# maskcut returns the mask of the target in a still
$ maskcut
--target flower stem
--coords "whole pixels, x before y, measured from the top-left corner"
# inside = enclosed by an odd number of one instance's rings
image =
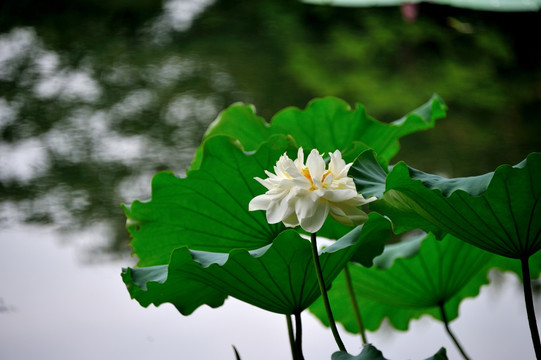
[[[537,326],[536,317],[534,308],[530,274],[529,265],[529,257],[524,257],[520,259],[522,267],[523,283],[525,303],[531,335],[532,340],[537,360],[541,359],[541,345],[539,333]]]
[[[288,331],[289,340],[291,349],[292,355],[293,360],[298,360],[297,353],[297,351],[295,341],[291,317],[290,315],[286,315],[286,316]]]
[[[237,360],[241,360],[240,356],[235,346],[233,346],[234,353],[235,355],[235,359]]]
[[[464,358],[465,360],[469,360],[469,358],[460,344],[457,339],[452,332],[449,326],[449,324],[446,313],[444,307],[444,302],[440,302],[438,305],[441,313],[442,319],[444,323],[445,329]]]
[[[346,349],[341,339],[336,326],[330,305],[327,293],[327,289],[324,280],[318,254],[317,244],[316,237],[316,233],[311,233],[311,237],[312,251],[314,263],[315,268],[321,293],[331,330],[340,351],[346,352]]]
[[[366,332],[356,298],[353,287],[352,283],[351,276],[349,269],[349,264],[346,264],[344,271],[345,278],[349,295],[352,305],[354,313],[355,318],[358,326],[362,341],[362,344],[365,345],[367,344]]]
[[[302,349],[302,325],[301,316],[300,312],[295,312],[294,314],[295,318],[296,338],[295,336],[296,352],[296,359],[300,360],[304,360],[304,357]]]

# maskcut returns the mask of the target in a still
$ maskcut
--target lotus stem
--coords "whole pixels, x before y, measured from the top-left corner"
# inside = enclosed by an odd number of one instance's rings
[[[535,351],[536,357],[539,360],[541,359],[541,343],[539,333],[537,326],[536,317],[534,308],[529,265],[529,258],[528,256],[521,259],[523,282],[525,304],[526,308],[527,314],[533,346]]]
[[[322,297],[332,333],[340,351],[347,352],[338,332],[332,312],[329,301],[327,293],[327,289],[324,280],[320,263],[318,251],[317,246],[316,233],[311,233],[311,239],[313,259],[315,268]]]
[[[440,302],[438,305],[441,313],[442,319],[444,323],[445,328],[448,334],[451,338],[461,354],[464,358],[465,360],[469,360],[470,359],[465,352],[463,348],[460,344],[458,340],[454,335],[449,326],[449,322],[444,308],[444,302]]]
[[[296,347],[294,335],[293,331],[293,327],[291,317],[291,315],[286,315],[286,317],[288,332],[289,339],[292,355],[293,360],[298,360]]]
[[[296,349],[296,359],[300,360],[304,360],[304,357],[302,349],[302,325],[301,316],[300,312],[295,312],[294,317],[295,315],[295,321],[296,335],[295,339]]]
[[[346,264],[344,271],[347,287],[349,295],[352,305],[354,314],[359,330],[361,336],[362,344],[365,345],[367,344],[366,331],[362,319],[359,307],[357,302],[352,283],[351,276],[349,269],[349,264]]]
[[[241,360],[240,356],[235,346],[234,345],[232,346],[234,351],[235,357],[236,360]]]

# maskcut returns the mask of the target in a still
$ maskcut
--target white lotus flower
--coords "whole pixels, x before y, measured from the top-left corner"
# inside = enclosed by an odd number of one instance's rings
[[[367,219],[367,214],[357,207],[375,200],[375,196],[367,199],[357,192],[352,178],[346,177],[352,163],[346,165],[339,150],[329,154],[330,160],[328,170],[321,154],[315,149],[310,152],[305,165],[303,148],[299,148],[297,160],[293,161],[285,154],[281,156],[274,168],[275,174],[265,170],[268,179],[254,178],[269,190],[266,193],[255,197],[249,202],[249,211],[265,210],[268,223],[273,224],[282,221],[287,227],[294,227],[300,225],[306,232],[315,233],[320,229],[329,214],[340,223],[352,226],[364,223]]]

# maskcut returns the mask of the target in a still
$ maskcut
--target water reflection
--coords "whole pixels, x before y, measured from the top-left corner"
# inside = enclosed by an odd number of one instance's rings
[[[314,96],[337,95],[352,103],[363,102],[372,116],[391,121],[425,101],[435,91],[450,104],[450,115],[433,131],[404,139],[400,158],[424,170],[444,172],[454,176],[473,175],[489,171],[502,162],[515,163],[539,148],[539,117],[541,113],[541,50],[524,40],[539,29],[540,14],[492,14],[421,4],[418,19],[411,24],[402,21],[399,9],[347,9],[307,5],[290,1],[235,2],[203,0],[170,0],[162,6],[145,2],[133,6],[114,1],[92,9],[69,7],[60,12],[43,4],[37,8],[52,17],[47,21],[16,11],[19,5],[8,2],[14,16],[0,24],[0,193],[0,221],[4,227],[21,221],[53,225],[62,230],[99,229],[108,233],[106,241],[93,249],[103,256],[129,254],[128,239],[119,203],[148,198],[150,178],[159,170],[168,169],[182,175],[205,129],[221,109],[238,100],[257,105],[258,113],[267,118],[286,105],[304,106]],[[448,24],[449,18],[471,25],[474,33],[460,32]]]
[[[124,218],[119,206],[123,202],[130,202],[137,198],[148,198],[150,178],[159,170],[170,169],[182,174],[188,164],[206,126],[226,104],[223,94],[230,88],[232,80],[212,64],[196,57],[179,54],[176,49],[164,48],[158,53],[142,40],[131,45],[127,52],[146,51],[144,58],[129,58],[122,52],[109,64],[109,53],[99,53],[92,49],[85,49],[74,67],[73,53],[60,51],[47,45],[33,27],[15,27],[0,36],[0,77],[3,89],[0,100],[1,158],[0,166],[1,196],[0,220],[6,225],[22,222],[35,222],[53,225],[62,231],[76,232],[81,229],[108,229],[110,241],[97,251],[109,254],[129,254],[127,234],[124,229]],[[175,31],[186,29],[193,17],[211,2],[194,2],[180,18],[172,11],[182,5],[186,9],[187,2],[170,1],[160,17],[147,21],[161,26],[152,29]],[[209,87],[212,91],[198,91],[202,87]],[[128,40],[111,38],[110,42]]]
[[[164,39],[166,34],[173,32],[176,32],[188,30],[192,24],[193,20],[202,13],[205,9],[207,7],[215,1],[213,0],[193,0],[189,1],[179,0],[170,0],[165,3],[163,14],[153,21],[151,26],[152,32],[156,39]]]

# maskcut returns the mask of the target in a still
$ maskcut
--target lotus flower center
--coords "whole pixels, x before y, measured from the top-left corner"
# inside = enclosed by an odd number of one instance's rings
[[[309,170],[306,166],[304,169],[303,167],[302,174],[303,176],[308,179],[311,185],[310,189],[308,190],[313,191],[317,190],[317,188],[314,183]]]
[[[311,185],[310,189],[308,190],[313,191],[317,190],[317,186],[314,184],[309,168],[305,167],[302,171],[302,175],[307,179],[308,179]],[[322,186],[322,188],[327,189],[327,188],[329,184],[325,183],[325,179],[326,179],[328,175],[332,174],[332,170],[327,170],[322,176],[321,180]]]
[[[323,175],[321,179],[321,182],[324,183],[327,176],[332,173],[331,170],[327,170]]]

